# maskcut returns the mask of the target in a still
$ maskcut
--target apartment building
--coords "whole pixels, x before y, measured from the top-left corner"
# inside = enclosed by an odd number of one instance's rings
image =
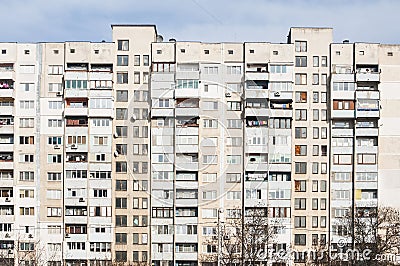
[[[54,266],[110,265],[114,262],[154,265],[217,265],[225,245],[241,233],[232,226],[256,213],[261,213],[274,228],[274,240],[265,244],[272,250],[305,250],[329,244],[336,245],[342,238],[351,243],[351,236],[339,221],[346,215],[369,216],[379,204],[396,206],[396,194],[400,188],[396,175],[399,171],[397,146],[400,135],[397,125],[400,46],[364,43],[333,43],[332,28],[291,28],[286,44],[275,44],[267,42],[216,43],[164,41],[153,25],[112,25],[112,42],[16,43],[0,43],[0,262],[5,265],[31,265],[34,261]],[[300,256],[292,260],[268,261],[270,265],[290,265],[304,262],[308,258]]]

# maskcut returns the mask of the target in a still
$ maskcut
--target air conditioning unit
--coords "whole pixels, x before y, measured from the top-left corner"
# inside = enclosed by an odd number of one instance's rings
[[[231,93],[225,93],[225,97],[231,97]]]
[[[10,202],[11,201],[10,198],[6,197],[5,200],[5,202]]]
[[[59,96],[63,96],[62,92],[57,92],[56,95]]]
[[[72,144],[71,147],[71,149],[77,149],[78,148],[77,144]]]
[[[85,202],[84,198],[79,198],[79,202]]]
[[[10,238],[11,237],[9,233],[6,233],[5,236],[5,238]]]
[[[61,146],[56,144],[55,146],[54,144],[54,149],[60,149],[61,147]]]
[[[280,92],[276,92],[275,91],[274,96],[279,97],[280,96]]]

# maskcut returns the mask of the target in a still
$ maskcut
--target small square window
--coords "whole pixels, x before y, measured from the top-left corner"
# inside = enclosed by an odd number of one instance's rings
[[[336,51],[336,55],[340,55],[340,51]]]
[[[162,54],[162,50],[157,50],[157,54]]]
[[[359,55],[364,55],[364,51],[359,51]]]
[[[75,53],[75,49],[70,49],[70,53]]]
[[[30,50],[24,50],[24,54],[29,55],[30,54]]]
[[[387,56],[393,56],[393,52],[389,52],[388,51]]]
[[[96,54],[99,54],[99,50],[94,50],[95,55]]]
[[[209,54],[209,50],[204,50],[204,54]]]
[[[2,52],[2,54],[6,54],[6,49],[3,49]]]
[[[233,54],[233,50],[228,50],[228,54]]]
[[[55,49],[57,50],[53,50],[54,55],[55,54],[59,54],[59,50]]]
[[[273,55],[278,55],[280,53],[277,51],[273,51]]]
[[[252,48],[251,50],[250,48],[249,53],[254,54],[254,50]]]
[[[185,49],[180,49],[181,53],[185,53]]]

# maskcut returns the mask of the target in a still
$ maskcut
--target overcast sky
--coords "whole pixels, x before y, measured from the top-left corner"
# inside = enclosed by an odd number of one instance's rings
[[[334,27],[334,41],[340,42],[344,39],[348,39],[352,42],[361,41],[365,42],[400,43],[400,0],[212,0],[10,0],[0,0],[1,11],[0,42],[7,42],[74,41],[92,41],[111,40],[111,24],[155,24],[159,34],[163,35],[165,39],[174,38],[178,40],[189,40],[209,42],[232,41],[256,41],[285,42],[288,31],[291,26],[309,26]]]

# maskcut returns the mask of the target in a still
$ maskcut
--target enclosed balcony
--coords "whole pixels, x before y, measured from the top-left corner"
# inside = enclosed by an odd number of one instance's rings
[[[379,100],[375,99],[357,99],[357,103],[356,116],[358,118],[364,118],[362,117],[369,118],[379,118],[380,114],[380,109]]]
[[[268,103],[267,99],[257,98],[247,98],[246,101],[246,107],[245,112],[246,116],[263,116],[267,115],[268,111]]]
[[[66,127],[87,127],[88,125],[88,118],[86,117],[69,117],[67,118],[66,119]]]
[[[14,65],[13,63],[0,63],[0,86],[1,84],[1,80],[15,80],[15,76]]]
[[[201,118],[197,117],[186,116],[176,117],[176,127],[199,127],[198,120]]]
[[[176,154],[176,157],[175,166],[177,170],[190,171],[197,171],[199,166],[198,165],[198,154],[196,153],[179,153],[181,154]]]
[[[246,127],[268,127],[268,121],[269,117],[266,115],[262,116],[247,116],[246,119]]]
[[[251,81],[266,81],[269,79],[268,66],[267,64],[247,64],[245,76],[245,79]]]
[[[176,107],[175,112],[176,116],[190,116],[195,117],[199,116],[199,99],[195,98],[177,98],[176,101]]]
[[[12,116],[0,116],[0,134],[12,134],[14,131],[14,117]]]
[[[72,153],[67,153],[66,158],[66,162],[69,163],[83,163],[87,162],[88,158],[87,153],[74,153],[70,152]]]
[[[0,114],[3,116],[13,116],[14,112],[14,99],[12,98],[3,97],[5,98],[0,98]]]
[[[79,79],[76,77],[70,77],[73,78],[77,78],[75,79],[65,79],[65,93],[64,97],[66,98],[70,98],[74,97],[79,98],[87,98],[89,92],[88,87],[88,83],[87,78],[85,79]]]
[[[87,116],[88,114],[88,99],[86,98],[67,98],[65,104],[65,108],[64,115],[67,116]]]
[[[199,96],[199,80],[193,79],[179,79],[176,81],[175,88],[175,97],[178,98],[198,98]]]
[[[13,157],[13,152],[6,152],[2,151],[4,152],[0,152],[0,169],[12,169],[14,168],[13,163],[14,155]]]
[[[356,70],[356,81],[359,82],[380,82],[380,73],[379,66],[377,65],[357,65]]]

